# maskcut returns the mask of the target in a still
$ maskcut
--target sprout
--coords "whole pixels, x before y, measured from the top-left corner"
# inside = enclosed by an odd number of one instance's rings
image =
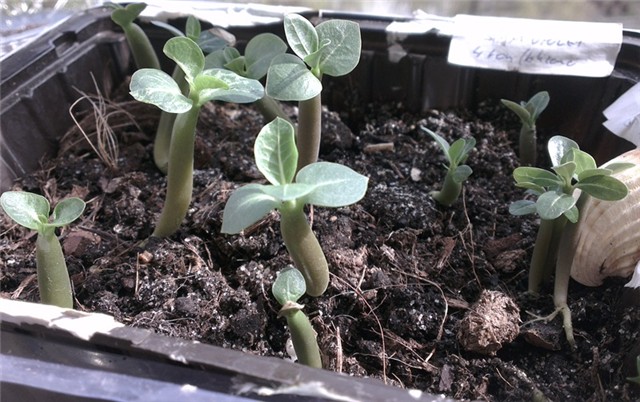
[[[316,332],[314,331],[308,318],[302,311],[303,306],[297,303],[298,299],[304,295],[306,291],[305,279],[299,271],[290,265],[278,273],[272,288],[272,293],[282,307],[277,315],[285,317],[290,331],[293,345],[299,362],[311,367],[322,368],[322,362],[316,338]]]
[[[366,193],[368,178],[343,165],[327,162],[317,162],[306,166],[296,174],[298,159],[293,126],[284,119],[277,118],[262,129],[256,139],[254,150],[257,167],[271,184],[248,184],[234,191],[227,202],[223,215],[222,232],[232,234],[238,233],[260,220],[273,209],[279,210],[281,219],[280,227],[284,242],[296,266],[302,273],[306,281],[307,294],[318,297],[326,290],[329,280],[328,264],[318,241],[310,227],[304,212],[304,205],[308,204],[326,207],[338,207],[350,205],[360,200]]]
[[[451,206],[458,198],[462,189],[462,184],[472,173],[472,169],[467,165],[463,164],[476,143],[475,138],[463,138],[456,140],[451,146],[444,138],[424,127],[420,128],[434,138],[444,153],[449,165],[446,167],[447,171],[441,191],[432,191],[431,195],[437,202],[445,206]]]
[[[283,101],[299,101],[298,128],[297,144],[300,157],[297,170],[317,161],[319,152],[321,133],[321,96],[322,86],[321,81],[323,74],[335,77],[346,75],[356,67],[360,59],[361,47],[360,25],[352,21],[340,20],[331,20],[323,22],[315,27],[305,18],[297,14],[287,14],[284,19],[284,26],[287,42],[295,54],[281,54],[273,59],[268,70],[265,92],[272,98]]]
[[[154,49],[142,28],[133,21],[142,13],[148,4],[142,3],[135,3],[129,4],[125,7],[115,3],[105,3],[114,9],[112,12],[111,19],[122,28],[131,49],[137,68],[151,68],[160,69],[160,64]]]
[[[549,140],[548,147],[553,167],[551,171],[533,167],[519,167],[514,170],[513,175],[517,185],[537,197],[536,201],[524,200],[514,202],[509,209],[512,215],[538,214],[541,220],[534,248],[530,267],[528,288],[530,292],[537,292],[542,281],[551,275],[550,269],[555,264],[556,268],[555,277],[554,296],[555,312],[544,319],[553,319],[558,312],[563,313],[566,336],[571,346],[575,348],[571,319],[571,313],[567,304],[567,296],[571,262],[575,250],[570,250],[569,243],[579,218],[579,207],[587,196],[609,201],[622,200],[628,193],[628,188],[624,183],[612,176],[613,173],[633,166],[633,164],[623,163],[609,165],[605,168],[597,168],[595,160],[588,154],[580,149],[574,141],[562,136],[554,136]],[[579,189],[581,194],[575,193]]]
[[[176,37],[168,40],[164,47],[164,53],[178,64],[185,74],[185,78],[189,85],[188,97],[183,94],[179,86],[168,74],[156,69],[140,69],[133,74],[130,86],[132,96],[139,101],[156,105],[164,111],[177,114],[172,133],[169,157],[166,200],[152,236],[161,237],[170,236],[178,229],[187,212],[192,196],[194,147],[196,127],[201,107],[207,102],[213,100],[241,103],[249,103],[261,98],[264,92],[261,84],[256,80],[241,77],[230,71],[219,69],[204,69],[205,57],[199,46],[189,37]]]
[[[536,128],[536,122],[539,116],[549,103],[549,94],[545,90],[534,95],[529,101],[517,103],[504,99],[500,100],[504,105],[517,114],[522,123],[519,140],[519,152],[520,162],[523,166],[527,165],[532,166],[536,165],[537,153]]]
[[[7,215],[17,223],[29,229],[37,231],[36,250],[36,259],[38,283],[41,300],[44,303],[66,308],[73,308],[72,288],[61,245],[55,233],[55,228],[64,226],[76,220],[84,212],[85,202],[78,198],[68,198],[58,203],[50,217],[50,205],[47,199],[39,195],[27,192],[15,191],[6,191],[0,197],[0,205]]]

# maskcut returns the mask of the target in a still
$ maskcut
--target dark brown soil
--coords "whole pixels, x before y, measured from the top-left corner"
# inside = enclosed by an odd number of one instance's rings
[[[518,163],[513,150],[518,124],[490,101],[476,113],[430,111],[418,114],[406,112],[401,105],[372,105],[340,114],[326,112],[321,159],[342,163],[371,178],[366,197],[354,206],[337,209],[314,208],[313,227],[329,260],[332,273],[330,287],[322,297],[301,299],[316,330],[327,369],[350,374],[380,378],[390,384],[465,399],[521,401],[543,396],[556,401],[627,401],[640,399],[640,390],[625,378],[636,374],[632,358],[638,353],[640,312],[637,307],[624,307],[621,301],[623,281],[611,281],[599,288],[586,288],[572,282],[569,297],[578,346],[576,353],[568,348],[559,320],[530,327],[522,323],[554,310],[549,285],[540,297],[526,295],[527,268],[537,228],[535,217],[516,218],[508,214],[508,204],[524,196],[513,184],[511,173]],[[269,289],[277,272],[291,262],[279,234],[276,212],[241,236],[220,235],[222,212],[231,190],[245,183],[262,180],[252,160],[253,141],[264,121],[251,107],[208,104],[199,125],[193,205],[179,232],[168,239],[149,241],[143,249],[140,244],[149,236],[163,201],[165,179],[153,166],[149,139],[155,122],[144,117],[152,110],[145,106],[128,107],[142,125],[142,132],[130,125],[119,137],[118,171],[108,170],[88,147],[81,146],[16,184],[16,188],[43,194],[55,203],[67,196],[78,196],[89,202],[84,216],[61,233],[74,286],[77,309],[111,314],[125,324],[256,354],[286,358],[287,329]],[[2,297],[38,301],[33,235],[1,216],[0,247]],[[435,204],[428,194],[443,180],[443,154],[419,126],[430,127],[450,140],[474,135],[478,142],[467,163],[474,169],[460,200],[448,209]],[[355,120],[366,111],[369,118]]]

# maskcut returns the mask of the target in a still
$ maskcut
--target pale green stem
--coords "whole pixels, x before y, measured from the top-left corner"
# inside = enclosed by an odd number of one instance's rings
[[[307,100],[299,102],[299,108],[297,136],[297,145],[299,156],[297,169],[298,171],[304,167],[317,161],[319,153],[321,138],[321,117],[322,113],[321,100],[321,93],[316,96]]]
[[[148,68],[161,69],[159,61],[152,45],[143,29],[135,23],[132,23],[122,27],[132,52],[137,68],[141,69],[144,68]]]
[[[42,303],[65,308],[73,308],[73,303],[71,283],[62,248],[58,239],[55,234],[53,226],[38,232],[36,243],[36,258],[38,285]]]
[[[554,220],[549,220],[541,219],[533,251],[530,267],[528,281],[528,291],[536,294],[539,290],[540,285],[545,279],[545,273],[549,271],[544,267],[548,260],[548,253],[552,238],[553,238],[554,224],[555,226]]]
[[[168,237],[177,231],[186,215],[192,198],[194,149],[196,128],[200,109],[195,103],[190,111],[177,115],[172,134],[167,179],[167,191],[164,205],[152,236],[159,237]]]
[[[462,188],[462,183],[456,182],[453,178],[453,174],[451,173],[451,169],[449,169],[445,177],[441,191],[433,191],[430,193],[435,200],[440,204],[448,207],[452,205],[458,198],[461,192]]]
[[[300,363],[311,367],[322,368],[322,363],[317,340],[317,335],[308,318],[301,310],[302,306],[296,303],[291,302],[287,302],[281,309],[279,314],[285,316],[291,335],[293,346]]]
[[[305,279],[307,289],[306,293],[312,296],[319,296],[323,294],[327,287],[329,282],[329,274],[328,263],[319,243],[310,226],[301,205],[296,205],[295,202],[286,202],[280,210],[281,217],[280,224],[281,231],[285,245],[295,264]]]
[[[283,110],[281,104],[276,100],[266,95],[253,103],[264,118],[267,123],[273,121],[277,117],[285,119],[295,127],[293,123]]]
[[[530,126],[527,124],[522,124],[519,139],[519,154],[520,162],[521,166],[535,166],[537,158],[537,145],[536,130],[535,126]]]
[[[154,161],[159,170],[166,174],[168,170],[169,153],[172,133],[177,114],[162,111],[159,121],[154,141],[153,152]],[[184,72],[179,66],[175,66],[172,77],[179,86],[183,94],[187,95],[189,89]]]

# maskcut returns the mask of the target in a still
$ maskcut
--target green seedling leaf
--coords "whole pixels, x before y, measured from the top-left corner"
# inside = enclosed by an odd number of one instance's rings
[[[476,141],[474,138],[462,138],[455,141],[450,147],[448,152],[449,156],[448,158],[452,166],[457,166],[462,163],[466,160],[471,150],[475,147]]]
[[[611,163],[607,163],[602,166],[602,168],[605,168],[612,171],[612,174],[616,174],[630,168],[637,166],[633,163],[627,162],[613,162]]]
[[[39,231],[43,226],[47,224],[50,210],[50,205],[48,201],[45,197],[32,193],[20,191],[6,191],[0,197],[0,205],[7,215],[17,223],[29,229]]]
[[[548,191],[541,195],[536,202],[536,208],[539,215],[543,219],[548,220],[552,220],[557,218],[575,206],[577,200],[571,195],[562,193],[558,193],[554,191]]]
[[[212,52],[220,50],[227,46],[233,46],[235,43],[235,36],[227,31],[220,28],[214,28],[207,30],[200,33],[197,43],[205,54],[211,54]],[[205,67],[205,69],[212,67]]]
[[[301,101],[310,99],[319,94],[322,90],[322,85],[320,81],[308,68],[303,61],[291,54],[282,54],[274,58],[268,70],[266,85],[266,91],[269,96],[277,100],[286,101]]]
[[[306,293],[306,285],[305,280],[301,273],[291,265],[289,265],[278,273],[272,287],[272,292],[277,301],[282,305],[289,301],[292,302],[296,302]]]
[[[526,183],[531,183],[541,187],[550,187],[563,185],[563,182],[554,174],[546,170],[534,167],[519,167],[514,169],[513,176],[517,184]],[[529,189],[533,187],[525,187]]]
[[[303,59],[309,55],[317,51],[319,47],[319,39],[315,27],[305,18],[297,14],[287,14],[284,18],[284,26],[286,39],[294,53],[301,59]]]
[[[130,86],[130,94],[137,100],[146,103],[152,104],[169,113],[183,113],[189,111],[193,105],[193,101],[183,95],[177,83],[167,74],[162,71],[154,69],[139,69],[132,76]]]
[[[264,96],[264,89],[261,83],[256,80],[242,77],[231,71],[220,69],[210,69],[202,72],[201,76],[213,78],[218,82],[224,83],[225,87],[220,87],[216,85],[199,91],[199,106],[209,101],[213,100],[238,103],[250,103],[256,101]]]
[[[579,212],[578,207],[574,206],[563,214],[571,223],[577,223],[577,222],[579,218]]]
[[[201,93],[208,89],[213,89],[228,90],[229,86],[221,79],[213,75],[201,74],[196,77],[193,83],[193,90],[197,93]]]
[[[278,56],[287,52],[287,44],[279,37],[271,33],[262,33],[252,38],[247,44],[245,51],[246,75],[248,78],[261,79],[266,75],[273,59]]]
[[[525,107],[529,113],[531,117],[532,123],[536,121],[541,113],[545,110],[549,103],[550,98],[548,91],[541,91],[536,94],[526,103]]]
[[[551,160],[552,166],[557,166],[562,164],[564,155],[568,153],[572,149],[579,149],[578,144],[574,141],[568,138],[561,136],[553,136],[548,142],[548,150]]]
[[[361,42],[360,27],[358,23],[352,21],[340,20],[330,20],[319,24],[316,29],[318,35],[319,41],[323,46],[319,49],[319,56],[317,62],[317,66],[321,73],[336,77],[345,75],[351,72],[359,63],[361,51]]]
[[[584,170],[578,174],[578,180],[579,182],[584,180],[589,177],[594,176],[609,176],[613,174],[613,171],[609,169],[601,168],[596,168],[592,169]]]
[[[62,200],[58,203],[54,209],[52,216],[51,225],[59,227],[67,225],[76,220],[83,212],[85,208],[85,202],[78,198],[73,197]]]
[[[471,168],[467,165],[462,165],[457,167],[456,167],[454,171],[453,172],[453,178],[454,182],[459,183],[463,183],[469,177],[470,177],[473,172]]]
[[[564,180],[564,183],[569,184],[571,183],[571,180],[577,168],[576,163],[572,161],[569,161],[557,166],[553,166],[552,168],[556,173],[560,177]]]
[[[574,162],[576,164],[575,175],[579,176],[583,171],[596,169],[597,165],[595,160],[592,156],[585,152],[575,148],[572,148],[563,159]]]
[[[181,37],[175,37],[168,40],[163,49],[164,54],[177,63],[180,68],[184,71],[187,82],[191,83],[192,85],[196,77],[203,71],[205,62],[204,54],[198,44],[191,39],[183,36]]]
[[[121,26],[125,26],[131,24],[142,12],[146,8],[147,4],[143,3],[133,3],[124,7],[117,5],[118,7],[112,12],[111,17],[113,21],[117,24]]]
[[[514,202],[509,206],[509,210],[510,214],[517,216],[532,214],[537,212],[536,202],[529,200],[521,200]]]
[[[531,125],[532,117],[529,111],[523,106],[517,103],[510,100],[501,99],[501,103],[514,112],[520,119],[522,124],[529,126]]]
[[[343,165],[327,162],[318,162],[306,166],[297,173],[296,180],[297,183],[304,183],[314,186],[314,190],[304,198],[305,203],[325,207],[340,207],[350,205],[360,200],[366,192],[368,182],[368,178]]]
[[[187,18],[185,29],[185,35],[192,40],[197,42],[200,37],[201,33],[201,25],[198,19],[191,15],[190,14]]]
[[[294,178],[296,170],[298,158],[298,151],[295,144],[295,135],[293,126],[285,120],[280,118],[276,118],[262,128],[257,137],[254,148],[254,154],[257,166],[259,170],[271,184],[280,185],[291,183]]]
[[[441,136],[437,134],[429,129],[421,126],[420,128],[424,131],[426,132],[433,138],[443,151],[449,162],[451,162],[449,158],[449,152],[450,146],[448,142]]]
[[[528,190],[535,195],[539,196],[540,195],[547,191],[544,187],[534,183],[528,182],[517,182],[519,183],[515,183],[516,187],[523,188]]]
[[[611,176],[601,175],[587,177],[576,184],[576,188],[578,188],[595,198],[606,201],[616,201],[625,198],[628,193],[628,188],[623,182]]]
[[[248,184],[234,191],[229,198],[225,206],[223,214],[223,222],[221,232],[229,234],[236,234],[259,221],[271,211],[279,207],[282,202],[269,194],[265,193],[264,188],[268,186],[256,184]]]

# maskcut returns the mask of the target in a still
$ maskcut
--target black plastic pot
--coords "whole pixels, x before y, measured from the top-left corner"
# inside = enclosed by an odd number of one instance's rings
[[[119,325],[104,315],[83,313],[0,299],[2,369],[0,373],[0,395],[8,400],[239,400],[243,397],[280,400],[360,400],[364,401],[445,400],[439,397],[388,387],[376,380],[358,379],[325,371],[312,369],[278,359],[258,357],[184,340],[167,338],[148,331]],[[346,92],[362,101],[401,102],[414,109],[461,107],[473,108],[486,98],[526,99],[536,91],[553,90],[553,101],[539,123],[539,127],[573,137],[600,162],[631,148],[631,144],[607,132],[602,126],[602,111],[640,79],[640,33],[626,31],[613,74],[605,78],[592,78],[534,75],[459,67],[447,64],[447,54],[451,38],[436,31],[398,36],[386,30],[393,18],[310,11],[305,15],[312,20],[347,18],[360,22],[363,39],[362,61],[354,72],[345,78],[327,80],[323,100],[331,109],[340,110]],[[109,93],[132,72],[130,54],[124,37],[111,21],[107,9],[93,9],[75,16],[2,62],[0,70],[0,191],[6,190],[14,179],[37,168],[42,158],[55,153],[56,141],[73,123],[67,109],[79,96],[76,89],[90,93],[95,92],[92,74],[103,93]],[[241,44],[257,33],[269,31],[282,34],[281,21],[264,24],[228,27]],[[167,31],[148,24],[141,24],[159,49],[168,37]],[[178,26],[185,24],[183,18],[168,21]],[[283,392],[274,396],[259,395],[259,389],[266,393]],[[399,49],[404,56],[394,61]],[[265,16],[264,9],[254,13]]]

